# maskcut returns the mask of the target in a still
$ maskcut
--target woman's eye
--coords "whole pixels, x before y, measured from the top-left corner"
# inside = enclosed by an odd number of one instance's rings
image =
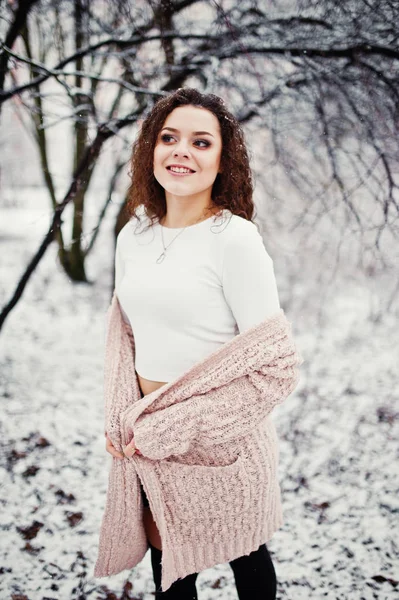
[[[201,139],[193,141],[195,146],[202,148],[206,148],[210,146],[211,145],[209,141],[205,140],[199,140]],[[168,134],[162,134],[161,137],[161,141],[165,143],[168,143],[172,141],[176,141],[174,137]]]
[[[211,143],[206,140],[196,140],[195,144],[205,144],[198,147],[209,147]]]
[[[163,134],[161,137],[161,139],[162,141],[167,142],[171,139],[173,139],[173,137],[172,136],[167,134]]]

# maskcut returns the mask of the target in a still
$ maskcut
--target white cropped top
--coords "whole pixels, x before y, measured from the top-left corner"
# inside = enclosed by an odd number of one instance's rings
[[[149,218],[141,215],[141,223],[133,216],[121,230],[117,238],[115,265],[115,289],[125,318],[131,325],[134,335],[136,351],[135,364],[137,373],[145,379],[167,383],[175,379],[236,335],[256,325],[278,311],[280,307],[272,260],[254,223],[224,210],[221,216],[214,216],[186,228],[168,228],[156,223],[148,229]],[[162,252],[161,226],[166,247],[181,232],[167,250],[165,259],[157,265],[156,261]]]

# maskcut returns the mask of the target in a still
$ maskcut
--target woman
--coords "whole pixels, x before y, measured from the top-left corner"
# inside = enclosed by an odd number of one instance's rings
[[[273,600],[276,595],[276,573],[265,542],[282,523],[277,467],[277,437],[268,413],[296,387],[301,360],[290,335],[290,325],[280,308],[272,261],[254,224],[251,173],[242,130],[221,99],[185,87],[158,101],[144,122],[134,147],[128,207],[132,216],[117,237],[115,271],[115,289],[108,322],[106,358],[106,449],[114,458],[95,575],[104,576],[138,564],[149,545],[157,599],[197,599],[195,582],[199,571],[221,562],[230,562],[240,600]],[[133,494],[130,513],[121,501],[118,515],[114,510],[119,498],[126,498]],[[117,562],[109,536],[120,546]],[[121,382],[128,382],[122,395]]]

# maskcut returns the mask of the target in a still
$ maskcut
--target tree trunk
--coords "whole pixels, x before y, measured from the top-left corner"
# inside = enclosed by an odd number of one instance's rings
[[[89,172],[86,170],[83,175],[83,179],[74,199],[74,210],[72,232],[72,240],[67,263],[63,265],[70,277],[76,281],[87,281],[84,265],[84,252],[81,245],[83,227],[84,205],[84,201],[89,181]],[[88,122],[87,98],[84,93],[78,93],[75,97],[75,108],[77,112],[74,126],[75,134],[75,146],[74,169],[75,171],[85,153],[87,140]],[[84,44],[85,40],[84,29],[84,18],[85,14],[82,0],[74,0],[74,7],[75,29],[75,45],[76,51],[80,50]],[[80,90],[84,82],[82,76],[77,74],[75,77],[75,87]],[[83,57],[76,58],[76,70],[80,73],[83,69]]]

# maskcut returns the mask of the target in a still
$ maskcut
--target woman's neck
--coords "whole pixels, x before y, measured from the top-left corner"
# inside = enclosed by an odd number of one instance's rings
[[[209,205],[211,206],[206,206],[201,209],[195,211],[187,210],[183,211],[179,210],[175,212],[171,209],[167,210],[167,214],[160,220],[160,224],[165,227],[172,228],[183,228],[200,222],[210,217],[220,211],[220,207]]]

